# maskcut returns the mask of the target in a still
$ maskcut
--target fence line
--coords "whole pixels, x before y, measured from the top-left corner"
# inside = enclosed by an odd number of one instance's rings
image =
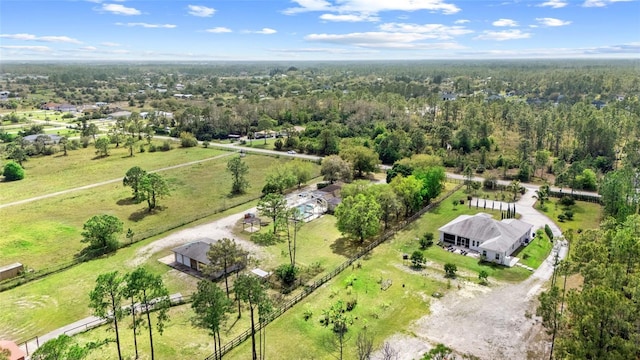
[[[463,186],[463,184],[459,184],[438,200],[429,204],[394,228],[387,231],[355,255],[338,266],[332,271],[311,284],[304,287],[304,291],[300,293],[280,306],[276,308],[265,318],[260,320],[254,330],[258,332],[295,305],[312,293],[318,288],[326,283],[362,257],[381,244],[393,236],[399,231],[405,228],[414,221],[449,197]],[[243,342],[251,336],[251,328],[244,332],[225,344],[219,349],[205,358],[205,360],[212,360],[219,359],[224,355]]]

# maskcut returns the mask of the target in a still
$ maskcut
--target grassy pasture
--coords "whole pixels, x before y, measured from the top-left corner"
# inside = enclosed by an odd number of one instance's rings
[[[0,240],[0,257],[4,263],[20,262],[32,268],[42,268],[72,260],[74,255],[86,245],[80,242],[82,225],[91,216],[104,213],[116,216],[125,222],[124,229],[131,228],[139,237],[146,233],[158,233],[193,220],[203,213],[212,213],[217,210],[230,207],[258,196],[264,181],[266,171],[269,167],[288,160],[251,155],[244,158],[250,170],[247,178],[252,185],[246,194],[232,198],[228,196],[228,191],[231,187],[231,177],[225,172],[226,164],[230,157],[226,156],[219,159],[162,172],[163,176],[167,178],[172,190],[172,196],[159,201],[161,209],[150,216],[146,210],[146,203],[134,203],[130,201],[131,190],[119,182],[25,204],[0,209],[6,234]],[[122,234],[121,241],[127,241]]]
[[[68,150],[68,156],[64,156],[62,151],[54,155],[31,158],[23,164],[26,175],[24,180],[12,182],[0,182],[0,200],[2,204],[90,184],[123,177],[128,169],[134,166],[139,166],[148,171],[196,160],[200,160],[219,155],[226,152],[210,148],[206,149],[198,147],[184,149],[177,148],[167,152],[139,153],[139,144],[134,149],[134,157],[129,157],[129,151],[123,146],[116,148],[112,145],[110,156],[103,158],[96,158],[95,149],[92,143],[87,149]]]
[[[69,269],[0,293],[0,338],[5,338],[20,342],[45,333],[90,315],[88,294],[95,285],[95,280],[99,274],[115,270],[126,272],[134,269],[128,262],[136,256],[136,250],[169,234],[163,233],[119,250],[115,253],[104,257],[80,264]],[[171,293],[180,292],[185,295],[196,290],[196,279],[175,270],[170,270],[166,265],[159,263],[156,259],[169,254],[168,249],[154,255],[144,265],[153,273],[162,275],[165,284]],[[255,201],[208,217],[184,227],[215,220],[255,206]],[[247,327],[243,324],[241,332]]]

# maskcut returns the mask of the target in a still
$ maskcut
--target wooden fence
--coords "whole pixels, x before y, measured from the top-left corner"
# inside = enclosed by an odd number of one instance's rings
[[[310,284],[304,286],[304,291],[290,299],[280,306],[275,308],[268,316],[258,322],[255,328],[256,332],[267,326],[270,322],[276,319],[327,282],[339,274],[348,267],[375,248],[390,238],[439,204],[461,188],[464,184],[460,184],[448,192],[437,201],[429,204],[413,215],[409,218],[402,222],[395,228],[387,231],[359,252],[341,264],[332,271]],[[248,329],[224,345],[214,353],[206,357],[205,360],[213,360],[218,359],[246,340],[251,336],[252,330]]]

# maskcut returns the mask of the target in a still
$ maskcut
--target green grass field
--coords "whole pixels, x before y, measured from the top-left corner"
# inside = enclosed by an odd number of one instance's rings
[[[227,152],[209,148],[205,149],[200,147],[183,149],[179,147],[167,152],[143,153],[138,152],[139,145],[134,148],[134,157],[129,157],[129,151],[122,146],[116,149],[113,144],[109,156],[104,158],[96,158],[95,149],[92,143],[87,149],[68,150],[68,156],[63,156],[62,152],[49,156],[31,158],[23,164],[25,169],[25,179],[13,182],[0,182],[0,203],[2,204],[103,181],[119,178],[123,178],[127,170],[134,166],[139,166],[148,171],[196,160],[204,159],[216,156]]]
[[[162,209],[150,215],[146,210],[146,203],[134,203],[130,201],[132,191],[118,182],[90,189],[2,209],[0,211],[6,233],[0,240],[0,257],[4,263],[20,262],[29,267],[38,269],[69,261],[86,245],[80,242],[82,225],[91,216],[104,213],[116,216],[124,222],[124,229],[130,228],[137,234],[138,238],[162,232],[194,220],[203,214],[210,214],[221,209],[228,208],[259,196],[267,169],[275,164],[289,160],[253,155],[244,158],[250,170],[247,177],[251,185],[247,194],[229,198],[227,189],[231,188],[231,177],[225,172],[226,164],[230,157],[226,156],[218,159],[185,167],[161,172],[167,178],[172,190],[171,196],[158,202]],[[123,233],[120,241],[125,241]]]
[[[579,230],[598,228],[603,216],[603,208],[598,204],[581,201],[576,201],[574,206],[566,207],[558,203],[558,199],[552,199],[545,203],[544,207],[541,211],[556,223],[563,233],[571,229],[575,232]],[[562,222],[558,220],[558,215],[563,214],[567,208],[568,209],[574,212],[573,220],[566,220]],[[536,209],[540,210],[540,208],[536,206]]]
[[[552,242],[543,234],[542,236],[538,236],[533,240],[527,246],[522,248],[518,251],[511,255],[520,258],[520,263],[526,265],[535,269],[539,267],[542,262],[546,259],[550,252],[553,246]]]

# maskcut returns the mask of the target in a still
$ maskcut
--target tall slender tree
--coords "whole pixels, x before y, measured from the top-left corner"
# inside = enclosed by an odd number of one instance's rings
[[[138,301],[144,313],[146,313],[147,324],[146,325],[148,329],[151,353],[151,360],[155,359],[153,339],[153,330],[151,319],[151,310],[155,311],[156,315],[156,326],[159,333],[163,334],[165,322],[169,320],[167,313],[169,306],[169,294],[160,276],[152,274],[142,267],[139,267],[129,274],[128,279],[129,286],[136,292]]]
[[[230,310],[231,303],[224,293],[216,284],[206,280],[201,280],[198,284],[197,292],[193,294],[191,306],[196,315],[192,320],[193,324],[197,327],[207,329],[214,338],[214,349],[215,359],[222,359],[222,354],[217,353],[221,347],[221,341],[220,330],[222,326],[227,319],[227,315]]]
[[[248,305],[250,312],[251,320],[252,356],[252,360],[258,360],[255,335],[256,331],[255,313],[261,310],[265,311],[269,306],[266,306],[269,301],[266,292],[266,288],[260,279],[252,275],[243,274],[238,277],[234,286],[237,289],[239,297]]]
[[[223,238],[211,244],[210,248],[207,253],[210,264],[205,267],[205,273],[210,276],[222,272],[224,278],[227,298],[229,298],[229,294],[228,275],[232,268],[240,268],[246,266],[247,254],[235,241],[228,238]]]
[[[103,318],[112,323],[116,337],[116,343],[118,354],[118,359],[122,360],[118,321],[123,318],[123,313],[121,303],[123,296],[124,285],[123,278],[119,275],[117,271],[112,272],[99,275],[96,281],[96,287],[89,293],[90,302],[89,306],[97,317]]]

